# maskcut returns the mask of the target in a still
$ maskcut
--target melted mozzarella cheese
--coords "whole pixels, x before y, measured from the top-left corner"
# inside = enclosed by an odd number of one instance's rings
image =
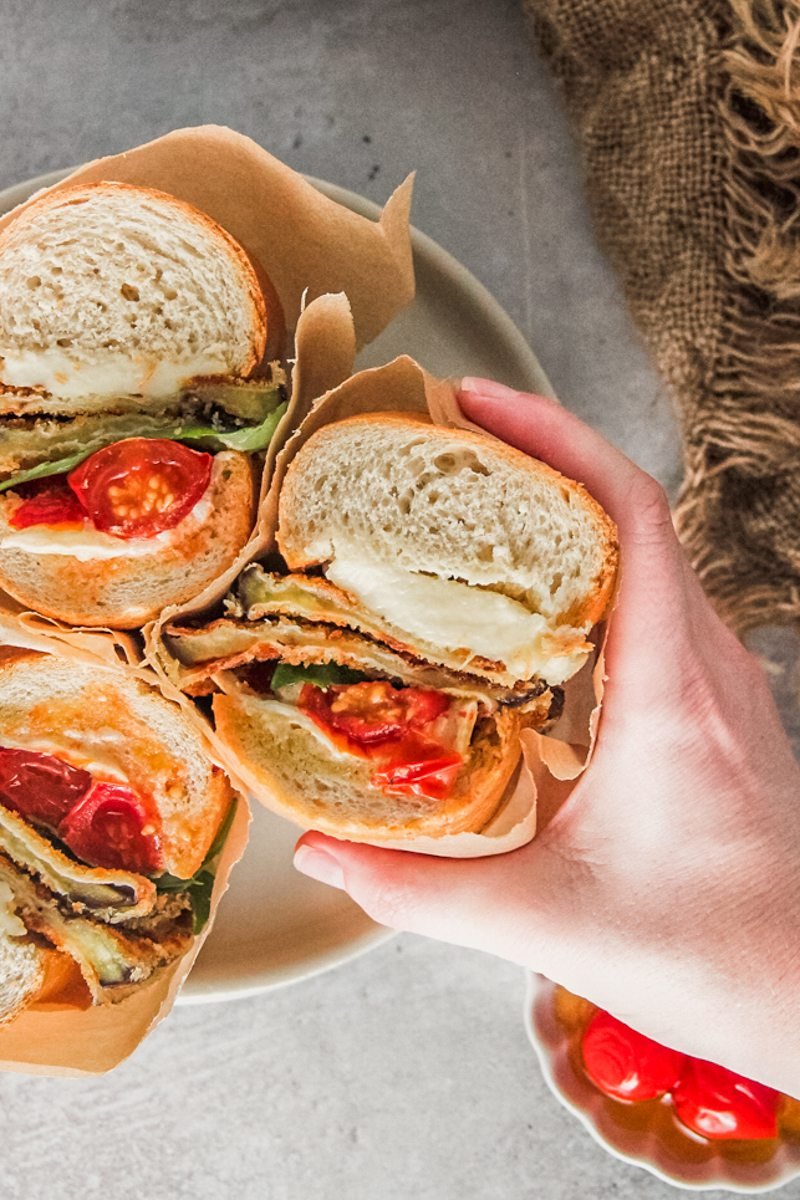
[[[553,655],[553,634],[546,618],[525,608],[521,603],[505,595],[457,581],[420,574],[383,562],[350,544],[337,543],[334,557],[325,571],[327,578],[395,628],[414,638],[451,651],[467,650],[472,655],[504,663],[510,672],[523,679],[538,675],[550,683],[560,683],[576,670],[575,655]]]
[[[39,387],[61,398],[70,399],[91,396],[137,396],[157,398],[173,395],[189,380],[198,376],[228,374],[230,369],[222,354],[206,351],[203,355],[181,360],[173,360],[110,350],[99,352],[92,363],[78,362],[66,350],[52,348],[45,350],[5,353],[0,360],[0,382],[13,387]]]
[[[8,532],[0,538],[0,548],[20,550],[35,555],[59,555],[74,558],[81,562],[99,559],[142,557],[167,546],[174,540],[174,530],[169,530],[150,538],[132,539],[122,539],[96,530],[88,524],[80,530],[59,530],[43,526]]]

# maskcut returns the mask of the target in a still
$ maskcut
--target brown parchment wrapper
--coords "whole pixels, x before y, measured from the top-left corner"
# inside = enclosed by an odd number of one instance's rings
[[[374,339],[398,312],[414,298],[414,278],[409,223],[413,176],[409,176],[390,197],[378,222],[355,213],[321,193],[297,173],[248,138],[225,127],[209,125],[177,130],[119,155],[104,157],[79,168],[47,191],[79,183],[116,181],[158,189],[195,205],[233,235],[267,273],[280,298],[289,334],[293,333],[305,302],[326,293],[346,292],[351,303],[359,348]],[[36,197],[0,218],[1,229]]]
[[[564,714],[548,736],[529,730],[522,731],[520,767],[501,806],[482,832],[380,841],[381,846],[439,856],[463,858],[485,856],[508,852],[529,842],[536,835],[538,806],[545,822],[553,815],[588,762],[598,726],[604,674],[602,650],[567,683]],[[424,415],[437,423],[488,434],[464,418],[456,400],[458,382],[434,378],[409,357],[403,356],[384,366],[359,372],[315,401],[303,421],[281,449],[262,513],[265,550],[274,546],[280,486],[290,461],[314,432],[325,425],[355,415],[389,411]],[[179,686],[180,668],[155,637],[148,646],[149,656],[173,692]],[[219,741],[217,747],[231,774],[247,787],[247,771]]]
[[[212,894],[210,919],[184,956],[143,987],[120,1002],[87,1008],[57,994],[49,995],[46,1002],[33,1005],[0,1030],[0,1069],[53,1076],[97,1074],[110,1070],[131,1054],[151,1029],[167,1015],[204,942],[212,928],[217,907],[227,887],[231,869],[240,858],[247,842],[250,813],[246,800],[240,795],[236,799],[237,809],[220,858]],[[133,657],[136,652],[132,639],[106,631],[79,632],[60,629],[33,615],[15,613],[5,607],[0,608],[0,644],[41,651],[108,670],[130,673],[132,665],[140,679],[157,688],[156,676]],[[207,736],[207,726],[194,715],[193,722],[206,737],[209,757],[217,765],[225,769]]]

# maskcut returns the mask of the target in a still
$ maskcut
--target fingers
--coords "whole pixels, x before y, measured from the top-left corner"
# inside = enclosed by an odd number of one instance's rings
[[[295,853],[295,866],[302,872],[322,882],[341,888],[376,922],[398,930],[422,934],[451,943],[485,950],[525,965],[535,966],[541,955],[536,941],[544,924],[541,900],[552,888],[550,865],[533,844],[513,853],[492,858],[455,860],[341,841],[313,831],[300,838]]]
[[[654,647],[661,646],[668,657],[670,644],[689,635],[686,620],[686,564],[674,531],[667,497],[659,484],[601,436],[551,399],[515,391],[490,381],[466,377],[463,381],[458,399],[463,412],[472,421],[525,452],[542,459],[566,475],[583,483],[618,525],[621,548],[621,583],[617,600],[617,616],[607,648],[608,671],[617,686],[624,676],[626,698],[648,692]],[[678,655],[672,654],[676,682],[681,668]]]

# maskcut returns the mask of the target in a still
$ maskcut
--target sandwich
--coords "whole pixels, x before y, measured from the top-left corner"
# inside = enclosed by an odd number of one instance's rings
[[[264,271],[226,231],[191,205],[159,192],[112,181],[53,190],[27,207],[0,233],[0,586],[22,604],[72,624],[134,629],[166,607],[197,595],[234,562],[253,531],[264,454],[287,407],[281,365],[285,332],[280,303]]]
[[[235,799],[224,773],[208,761],[200,734],[176,705],[128,673],[38,653],[5,650],[0,657],[0,1024],[10,1021],[26,1007],[66,984],[85,1006],[115,1003],[146,986],[184,955],[208,919],[215,868],[234,810]]]
[[[501,809],[520,760],[520,731],[548,729],[561,712],[564,684],[587,660],[594,647],[588,635],[610,608],[618,556],[615,525],[580,484],[484,435],[437,426],[406,413],[353,417],[322,427],[307,440],[288,467],[280,492],[276,558],[246,567],[222,615],[213,621],[173,623],[164,629],[165,662],[188,694],[211,695],[215,729],[256,798],[297,823],[348,839],[376,842],[482,831]]]

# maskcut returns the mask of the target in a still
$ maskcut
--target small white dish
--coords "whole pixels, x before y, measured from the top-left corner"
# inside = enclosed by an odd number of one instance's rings
[[[781,1140],[767,1161],[753,1162],[736,1159],[727,1143],[711,1143],[675,1136],[675,1123],[667,1103],[646,1105],[647,1115],[641,1128],[629,1126],[619,1118],[629,1107],[606,1099],[574,1063],[570,1051],[570,1036],[555,1013],[555,984],[541,975],[530,974],[526,992],[524,1018],[527,1032],[537,1056],[545,1081],[557,1100],[581,1122],[593,1139],[614,1157],[648,1171],[663,1181],[683,1190],[703,1191],[718,1189],[741,1194],[759,1194],[775,1190],[800,1177],[800,1141]]]

